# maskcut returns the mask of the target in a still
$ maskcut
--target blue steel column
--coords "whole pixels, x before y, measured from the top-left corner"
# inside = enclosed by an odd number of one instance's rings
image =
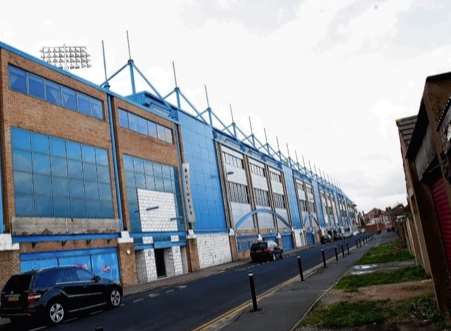
[[[118,163],[117,156],[117,147],[116,143],[114,125],[113,121],[112,108],[112,96],[107,93],[108,114],[109,122],[110,135],[112,148],[112,152],[114,175],[114,182],[116,190],[116,196],[118,211],[119,225],[120,229],[127,230],[127,225],[123,222],[122,207],[122,195],[120,190],[119,179]]]

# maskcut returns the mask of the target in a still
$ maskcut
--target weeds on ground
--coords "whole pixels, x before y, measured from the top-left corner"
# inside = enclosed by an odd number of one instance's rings
[[[402,247],[402,244],[400,240],[397,240],[392,242],[380,245],[376,247],[371,248],[356,264],[368,264],[383,263],[399,261],[404,261],[413,259],[413,257],[407,249],[407,248]]]
[[[318,304],[306,317],[302,322],[300,326],[312,326],[330,328],[346,328],[366,325],[383,324],[395,324],[398,322],[404,322],[425,321],[433,323],[439,329],[449,327],[438,311],[432,296],[421,296],[416,298],[396,302],[388,300],[378,301],[362,301],[354,303],[342,302],[330,305],[324,305]]]
[[[335,287],[335,288],[348,291],[356,291],[358,288],[367,286],[376,285],[388,284],[427,279],[428,277],[424,270],[421,266],[415,266],[411,267],[408,267],[393,271],[387,272],[376,272],[367,274],[359,275],[349,275],[342,278],[340,280]]]

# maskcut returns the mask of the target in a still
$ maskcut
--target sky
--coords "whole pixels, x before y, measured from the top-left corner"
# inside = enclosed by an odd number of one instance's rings
[[[0,40],[38,57],[41,46],[87,45],[93,67],[76,73],[100,85],[104,78],[101,41],[105,40],[107,71],[110,75],[126,63],[128,56],[125,30],[129,30],[132,56],[135,62],[161,94],[165,95],[174,88],[171,62],[175,61],[178,83],[182,90],[199,109],[205,109],[204,83],[207,87],[212,108],[225,122],[230,123],[229,103],[233,108],[236,123],[245,131],[249,131],[248,117],[252,119],[255,134],[263,139],[263,129],[267,130],[270,142],[275,145],[277,135],[285,155],[287,142],[292,156],[295,151],[333,179],[362,210],[391,206],[405,201],[405,187],[396,118],[417,114],[426,76],[451,71],[451,1],[436,0],[255,0],[89,1],[66,2],[49,0],[31,1],[17,0],[4,2],[0,14]],[[125,72],[111,82],[111,89],[126,96],[131,93],[128,77]],[[138,90],[149,90],[143,81],[138,81]]]

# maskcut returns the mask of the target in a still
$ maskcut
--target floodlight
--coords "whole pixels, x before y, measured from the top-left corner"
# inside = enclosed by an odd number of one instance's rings
[[[62,45],[64,46],[42,47],[40,51],[41,53],[41,59],[45,61],[50,64],[54,65],[58,67],[66,70],[71,69],[75,69],[90,68],[90,56],[87,52],[87,46],[70,46]]]

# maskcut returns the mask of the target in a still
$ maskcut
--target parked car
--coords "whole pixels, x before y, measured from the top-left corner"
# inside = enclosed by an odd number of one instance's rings
[[[257,242],[252,244],[250,251],[251,260],[254,262],[261,261],[274,261],[278,259],[283,259],[283,250],[275,241],[269,240],[267,241],[263,241]]]
[[[69,314],[103,306],[116,307],[120,305],[122,297],[122,287],[112,281],[101,278],[84,269],[77,267],[56,267],[32,271],[14,275],[8,280],[1,293],[0,317],[10,318],[13,323],[20,322],[26,317],[44,319],[51,324],[60,324]]]
[[[332,237],[328,234],[324,234],[326,235],[321,236],[320,240],[321,244],[329,243],[332,242]]]

